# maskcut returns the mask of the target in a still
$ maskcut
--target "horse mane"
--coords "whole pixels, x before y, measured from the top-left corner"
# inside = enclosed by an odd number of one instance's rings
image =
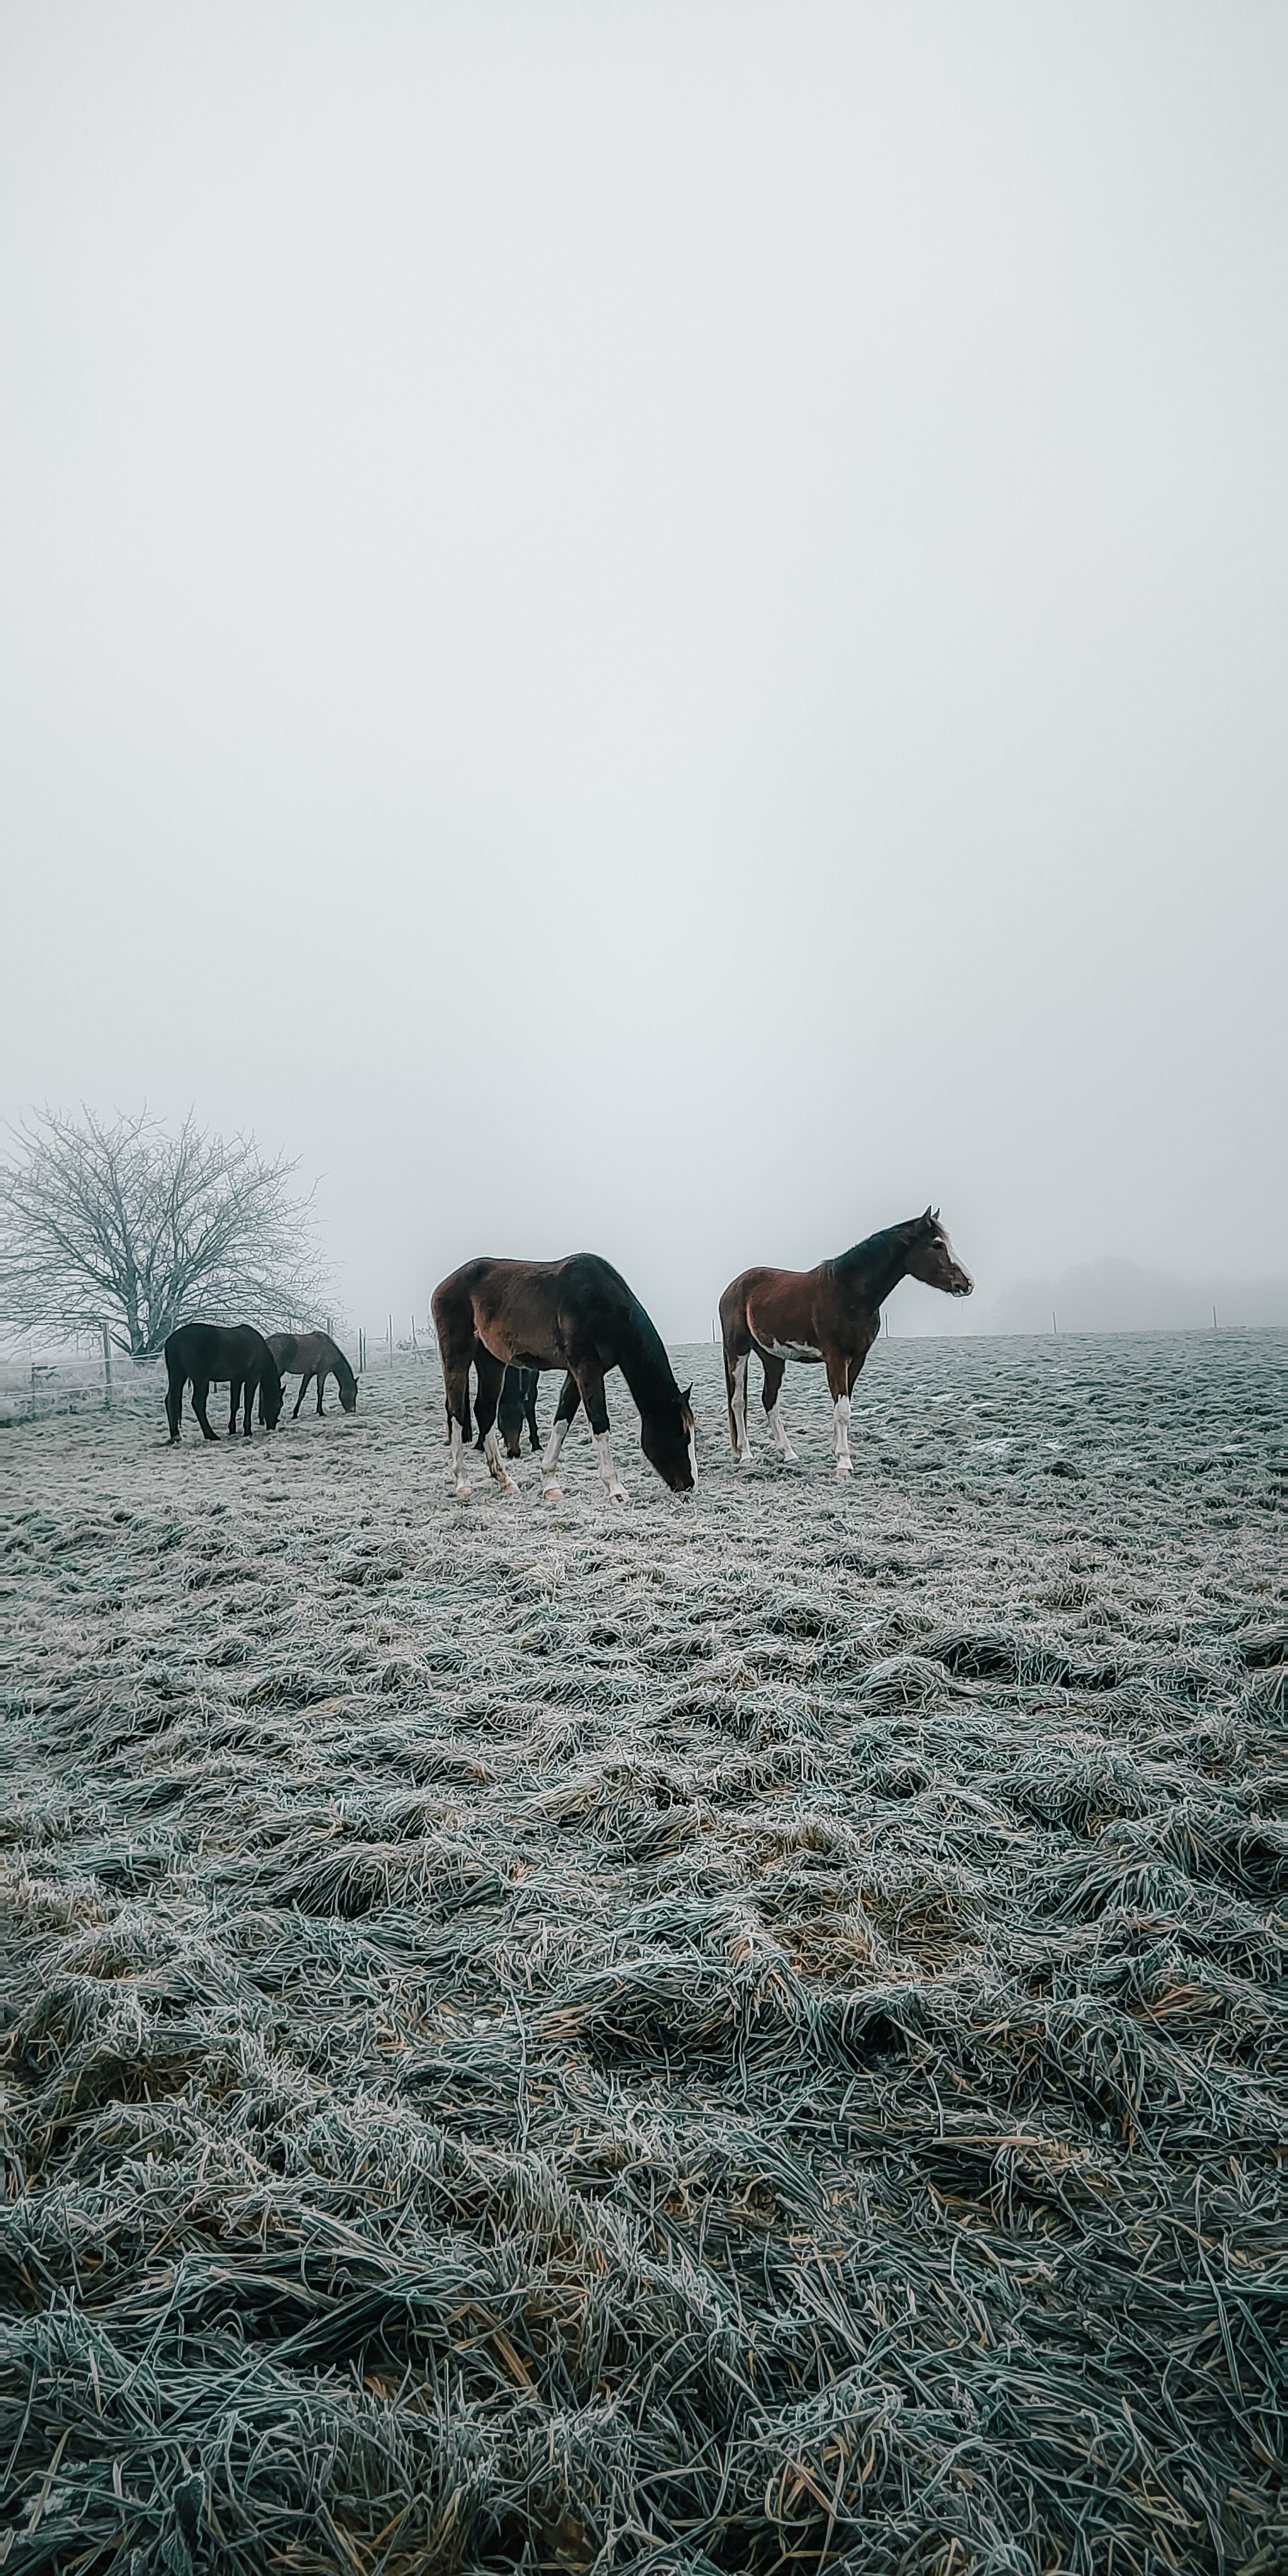
[[[839,1273],[883,1271],[897,1264],[902,1259],[919,1220],[913,1219],[876,1232],[823,1265],[827,1269]]]
[[[680,1391],[659,1333],[640,1301],[623,1281],[627,1299],[625,1322],[631,1342],[629,1352],[624,1346],[619,1355],[619,1363],[632,1397],[641,1415],[669,1399],[680,1400]]]

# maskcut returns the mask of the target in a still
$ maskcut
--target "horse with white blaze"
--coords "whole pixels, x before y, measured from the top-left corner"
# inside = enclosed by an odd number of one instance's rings
[[[787,1362],[824,1364],[832,1398],[836,1472],[842,1479],[851,1473],[849,1434],[852,1389],[879,1328],[881,1304],[906,1275],[957,1298],[971,1295],[973,1282],[954,1256],[936,1210],[928,1207],[924,1215],[885,1229],[804,1274],[759,1266],[742,1272],[723,1292],[720,1305],[731,1444],[742,1466],[752,1463],[746,1416],[748,1363],[754,1351],[763,1363],[763,1407],[779,1456],[793,1460],[778,1401]]]

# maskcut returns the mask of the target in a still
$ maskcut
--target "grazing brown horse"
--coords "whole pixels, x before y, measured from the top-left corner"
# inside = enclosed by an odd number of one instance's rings
[[[301,1384],[291,1419],[297,1417],[312,1377],[317,1379],[317,1414],[322,1416],[324,1385],[329,1374],[336,1377],[342,1409],[348,1414],[356,1410],[357,1380],[349,1362],[332,1338],[324,1333],[316,1332],[302,1335],[279,1334],[268,1336],[268,1344],[282,1376],[300,1373]]]
[[[761,1358],[764,1374],[762,1401],[776,1448],[786,1461],[794,1458],[779,1411],[779,1392],[788,1360],[825,1364],[833,1406],[837,1477],[850,1475],[849,1430],[852,1389],[878,1331],[881,1304],[905,1275],[957,1297],[970,1295],[973,1282],[954,1257],[935,1210],[924,1215],[878,1233],[805,1274],[766,1268],[749,1269],[729,1284],[720,1301],[731,1440],[735,1456],[745,1466],[752,1462],[746,1417],[747,1364],[753,1350]]]
[[[584,1402],[610,1500],[626,1499],[612,1456],[604,1388],[605,1372],[620,1366],[640,1415],[642,1452],[673,1491],[690,1491],[696,1480],[691,1390],[679,1390],[657,1330],[624,1279],[600,1256],[584,1253],[545,1263],[479,1258],[464,1265],[435,1288],[432,1311],[442,1357],[455,1492],[467,1495],[462,1443],[470,1437],[469,1370],[473,1363],[478,1379],[477,1410],[489,1472],[505,1491],[516,1491],[500,1455],[495,1423],[505,1369],[562,1369],[568,1372],[543,1465],[544,1499],[559,1499],[555,1468],[567,1429]]]
[[[252,1437],[252,1407],[258,1390],[261,1422],[271,1428],[277,1424],[282,1406],[282,1388],[276,1362],[265,1338],[247,1324],[230,1328],[195,1322],[182,1326],[168,1336],[164,1348],[167,1376],[166,1410],[171,1443],[179,1442],[184,1384],[191,1379],[193,1408],[206,1441],[216,1439],[207,1417],[206,1400],[211,1383],[230,1384],[230,1436],[236,1431],[239,1400],[244,1396],[244,1435]]]

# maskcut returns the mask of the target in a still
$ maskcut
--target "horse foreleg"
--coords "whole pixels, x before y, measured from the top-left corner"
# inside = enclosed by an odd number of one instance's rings
[[[849,1433],[851,1413],[850,1390],[851,1379],[848,1363],[844,1360],[828,1363],[828,1382],[834,1409],[834,1440],[837,1478],[848,1478],[852,1472],[849,1443]]]
[[[794,1463],[796,1454],[790,1444],[781,1415],[780,1392],[786,1364],[782,1359],[765,1359],[762,1401],[768,1425],[779,1455],[785,1463]]]
[[[305,1372],[302,1376],[296,1403],[292,1415],[292,1421],[297,1418],[303,1402],[305,1394],[311,1381],[312,1372]]]
[[[582,1396],[576,1380],[570,1372],[566,1377],[552,1429],[551,1437],[542,1462],[543,1486],[543,1500],[556,1501],[562,1496],[556,1473],[560,1453],[569,1428],[580,1406]]]
[[[598,1360],[587,1363],[577,1374],[577,1380],[598,1453],[600,1470],[608,1500],[615,1503],[627,1500],[626,1491],[616,1469],[611,1447],[610,1428],[604,1389],[604,1373]]]
[[[215,1440],[217,1436],[211,1428],[208,1417],[207,1406],[207,1399],[209,1388],[209,1380],[192,1378],[192,1397],[193,1409],[202,1431],[203,1437],[209,1441]]]
[[[323,1367],[317,1373],[317,1397],[316,1410],[319,1417],[323,1415],[323,1397],[327,1371]]]

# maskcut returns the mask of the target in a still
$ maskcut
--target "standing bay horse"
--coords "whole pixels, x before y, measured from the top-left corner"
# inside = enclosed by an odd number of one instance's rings
[[[464,1265],[436,1287],[431,1305],[443,1366],[455,1493],[469,1494],[461,1444],[470,1437],[469,1368],[475,1366],[478,1384],[477,1410],[489,1472],[504,1491],[516,1491],[501,1456],[494,1422],[506,1367],[568,1372],[542,1467],[544,1499],[558,1500],[557,1462],[569,1425],[584,1402],[609,1500],[626,1499],[612,1456],[604,1385],[605,1373],[619,1366],[640,1413],[642,1451],[673,1492],[692,1491],[696,1476],[691,1390],[679,1390],[657,1330],[624,1279],[600,1255],[582,1253],[546,1263],[479,1258]]]
[[[324,1386],[328,1375],[335,1375],[341,1406],[345,1413],[353,1413],[357,1403],[357,1379],[345,1355],[328,1334],[317,1332],[302,1335],[278,1334],[267,1337],[281,1376],[300,1373],[301,1383],[291,1419],[297,1417],[312,1377],[317,1379],[317,1414],[322,1416]]]
[[[196,1322],[179,1327],[167,1337],[164,1347],[167,1376],[166,1410],[171,1444],[179,1442],[184,1384],[191,1379],[193,1408],[206,1441],[216,1439],[207,1417],[206,1400],[211,1383],[230,1384],[230,1436],[236,1431],[239,1400],[244,1397],[244,1435],[252,1437],[252,1407],[258,1392],[261,1422],[271,1429],[277,1425],[282,1406],[282,1390],[277,1364],[266,1340],[251,1326],[224,1327]]]
[[[972,1294],[972,1280],[956,1261],[935,1210],[879,1233],[805,1274],[760,1267],[746,1270],[727,1287],[719,1302],[733,1455],[745,1466],[752,1462],[746,1415],[748,1361],[755,1350],[764,1370],[762,1401],[776,1448],[786,1461],[794,1458],[779,1411],[779,1392],[788,1360],[825,1364],[833,1406],[837,1477],[850,1475],[849,1430],[852,1389],[878,1331],[881,1305],[901,1279],[908,1275],[957,1298]]]

